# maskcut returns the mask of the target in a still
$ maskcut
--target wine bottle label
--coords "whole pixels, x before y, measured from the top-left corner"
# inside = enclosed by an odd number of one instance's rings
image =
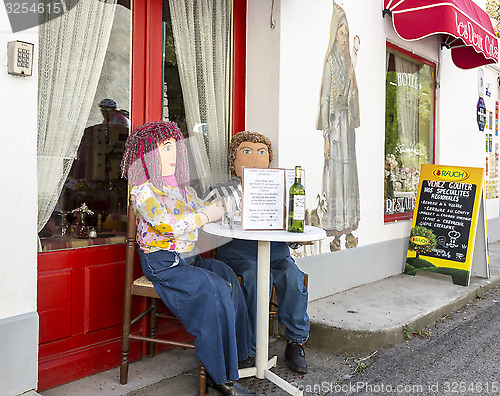
[[[294,199],[293,214],[293,220],[304,220],[305,218],[305,195],[295,195],[293,201]]]

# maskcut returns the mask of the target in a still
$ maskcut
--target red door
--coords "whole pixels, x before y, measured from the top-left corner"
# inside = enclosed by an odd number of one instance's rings
[[[38,253],[38,312],[40,320],[39,359],[39,387],[40,391],[119,366],[121,356],[120,345],[123,296],[125,244],[116,244]],[[162,0],[136,0],[132,9],[132,52],[131,117],[132,127],[161,118],[162,69]],[[246,25],[246,0],[235,0],[234,4],[233,97],[233,133],[244,129],[245,111]],[[177,324],[166,322],[159,327],[159,333],[174,333],[180,340],[191,337]],[[131,361],[139,359],[146,350],[134,341],[131,345]],[[141,332],[145,330],[139,322],[132,331]],[[137,302],[134,308],[137,312],[142,303]],[[136,267],[137,276],[141,275],[140,266]]]

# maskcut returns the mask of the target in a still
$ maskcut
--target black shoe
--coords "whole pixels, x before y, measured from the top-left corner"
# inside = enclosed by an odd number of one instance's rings
[[[252,357],[248,357],[247,359],[239,361],[238,363],[238,367],[239,369],[243,369],[248,368],[255,367],[255,358],[254,356]]]
[[[304,374],[308,372],[307,364],[306,362],[304,349],[302,345],[294,342],[288,342],[285,351],[285,355],[287,362],[288,368],[292,371],[297,373]]]
[[[228,381],[223,384],[217,384],[209,377],[207,377],[207,386],[211,387],[219,392],[225,396],[234,396],[253,395],[257,395],[254,392],[237,384],[237,383],[232,381]]]

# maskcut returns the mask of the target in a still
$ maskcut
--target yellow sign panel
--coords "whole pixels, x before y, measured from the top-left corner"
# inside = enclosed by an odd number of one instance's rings
[[[454,283],[465,285],[469,284],[475,244],[479,224],[481,228],[481,238],[486,238],[486,229],[483,188],[484,180],[484,168],[475,168],[426,164],[422,166],[407,255],[405,272],[413,275],[420,270],[430,271],[445,274],[452,276]],[[489,274],[486,254],[486,270],[482,272]],[[484,250],[486,250],[486,243],[484,239]]]

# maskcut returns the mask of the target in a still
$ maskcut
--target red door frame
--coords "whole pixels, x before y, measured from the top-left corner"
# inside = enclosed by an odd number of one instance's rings
[[[155,121],[161,119],[162,75],[162,0],[148,0],[146,1],[135,1],[133,9],[132,69],[132,104],[131,108],[132,128],[151,121]],[[246,15],[247,9],[246,0],[234,0],[233,7],[233,50],[232,125],[232,135],[245,129],[246,62]]]
[[[120,356],[121,314],[122,310],[123,278],[125,251],[125,244],[117,244],[38,253],[38,310],[40,317],[39,382],[39,391],[43,390],[119,366]],[[131,116],[132,128],[161,118],[162,79],[162,0],[138,0],[132,6],[132,90]],[[232,134],[245,129],[246,32],[246,0],[234,0],[233,83],[233,95]],[[132,359],[140,357],[140,348],[135,348]],[[98,328],[102,322],[109,323],[109,327]],[[103,292],[106,296],[102,302],[98,301]],[[176,327],[166,331],[179,332]],[[106,301],[106,310],[102,309]]]
[[[233,90],[232,95],[233,99],[232,103],[233,107],[232,122],[232,135],[240,131],[245,130],[246,101],[246,28],[247,6],[246,0],[234,0],[233,13]]]
[[[162,0],[147,0],[145,1],[134,1],[132,11],[132,81],[131,104],[131,117],[132,129],[147,122],[159,120],[161,116],[162,70]]]

